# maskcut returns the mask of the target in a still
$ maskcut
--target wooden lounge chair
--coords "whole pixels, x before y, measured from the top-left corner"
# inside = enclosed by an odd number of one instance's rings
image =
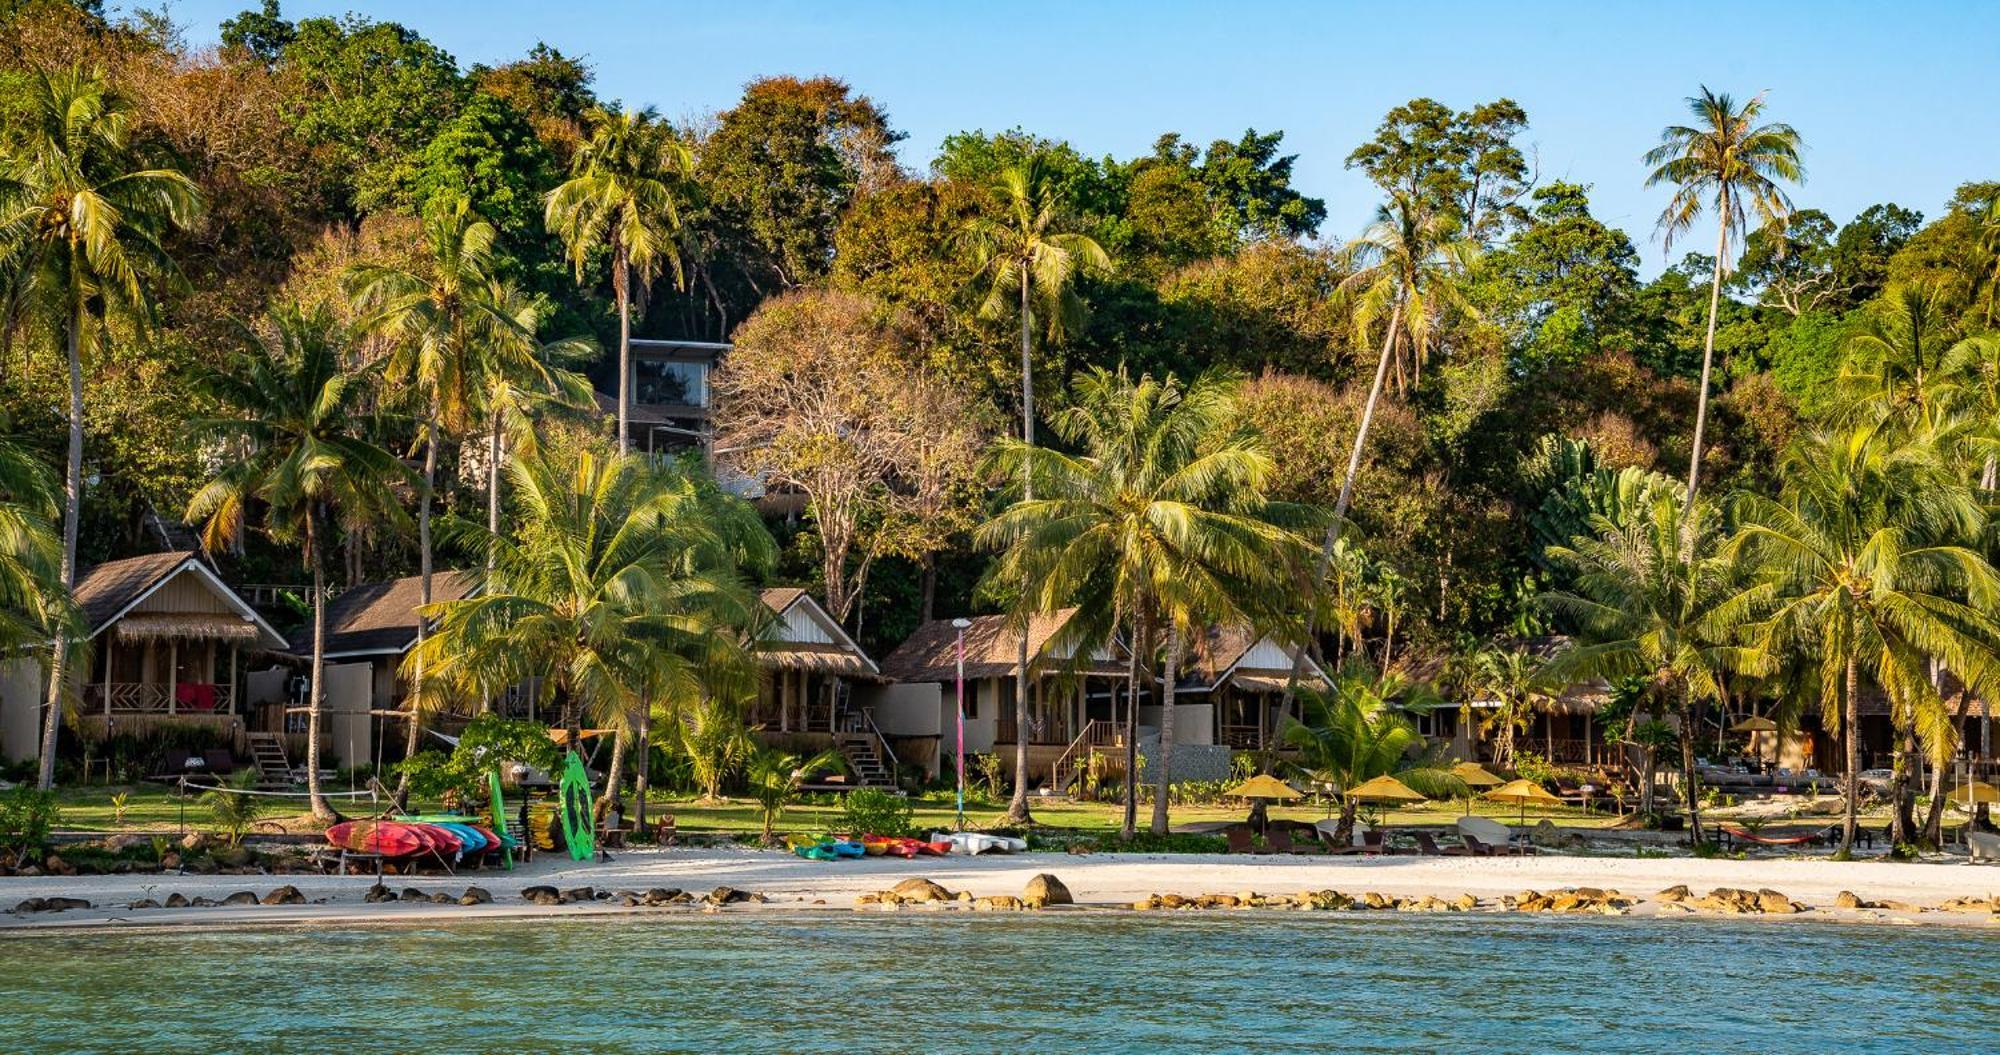
[[[1440,847],[1429,832],[1419,830],[1412,833],[1418,848],[1418,854],[1424,856],[1472,856],[1471,849],[1464,847]]]
[[[1222,831],[1226,841],[1226,854],[1255,854],[1264,852],[1257,849],[1254,844],[1253,833],[1246,827],[1231,827]]]
[[[1484,843],[1472,834],[1462,831],[1459,836],[1472,856],[1521,856],[1534,854],[1535,850],[1532,846],[1520,844],[1492,845]]]
[[[1718,826],[1726,847],[1738,842],[1765,847],[1793,847],[1807,845],[1818,845],[1826,842],[1835,828],[1824,828],[1809,832],[1780,835],[1763,835],[1732,825],[1723,824]]]
[[[1319,842],[1324,852],[1329,855],[1376,855],[1381,853],[1382,849],[1378,842],[1372,845],[1365,842],[1361,844],[1342,844],[1335,841],[1334,833],[1324,828],[1316,829]]]
[[[1319,847],[1311,845],[1295,845],[1288,830],[1281,826],[1273,826],[1267,831],[1266,838],[1272,852],[1288,854],[1315,855],[1323,853]]]

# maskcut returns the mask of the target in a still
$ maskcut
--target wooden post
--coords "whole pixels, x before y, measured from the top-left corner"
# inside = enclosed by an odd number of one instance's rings
[[[167,712],[169,716],[177,715],[178,659],[178,639],[170,639],[170,644],[168,664],[168,681]]]
[[[238,713],[238,700],[240,680],[239,675],[240,647],[233,642],[230,649],[229,666],[229,690],[228,713],[233,716]]]
[[[103,711],[107,721],[108,730],[112,706],[114,655],[117,647],[107,634],[104,652],[104,664],[102,680],[103,694]]]

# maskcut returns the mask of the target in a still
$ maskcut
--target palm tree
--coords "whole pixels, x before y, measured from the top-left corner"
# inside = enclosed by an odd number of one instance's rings
[[[1894,284],[1867,312],[1859,328],[1846,341],[1847,357],[1837,381],[1850,418],[1879,418],[1890,415],[1923,416],[1936,409],[1934,389],[1946,376],[1943,366],[1949,340],[1950,294],[1939,282]]]
[[[1860,733],[1858,703],[1864,675],[1886,694],[1896,725],[1911,728],[1939,763],[1950,756],[1957,733],[1932,677],[1932,661],[1946,664],[1982,696],[1990,695],[2000,627],[1992,614],[2000,600],[2000,576],[1980,553],[1960,541],[1981,538],[1989,523],[1983,505],[1931,444],[1906,441],[1876,423],[1804,435],[1789,448],[1782,463],[1785,487],[1777,501],[1752,494],[1742,498],[1743,525],[1734,549],[1758,567],[1778,602],[1775,611],[1755,629],[1764,649],[1773,653],[1788,649],[1807,666],[1829,728],[1844,717],[1846,800],[1842,853],[1850,853],[1856,830]],[[1895,841],[1908,841],[1907,778],[1899,752]]]
[[[1259,441],[1240,429],[1233,381],[1208,375],[1189,384],[1097,370],[1078,379],[1071,404],[1051,424],[1076,454],[1004,440],[995,453],[996,470],[1017,481],[1022,496],[976,532],[980,544],[1002,551],[991,573],[995,581],[1033,584],[1023,599],[1025,612],[1049,613],[1071,605],[1080,608],[1057,640],[1084,656],[1122,627],[1129,634],[1126,831],[1136,826],[1136,707],[1142,667],[1152,658],[1161,631],[1167,639],[1153,829],[1166,831],[1175,685],[1187,636],[1219,621],[1272,626],[1308,544],[1295,529],[1311,520],[1309,510],[1264,497],[1272,462]]]
[[[149,280],[172,269],[160,241],[169,228],[190,224],[202,206],[196,186],[181,172],[155,165],[132,138],[137,115],[135,100],[107,82],[102,72],[72,69],[30,74],[13,122],[14,140],[0,165],[0,269],[6,280],[0,329],[10,329],[24,315],[38,316],[62,340],[69,380],[67,461],[64,479],[64,514],[59,578],[65,590],[75,587],[77,539],[83,483],[83,362],[86,346],[98,351],[109,338],[108,321],[116,316],[142,328],[153,314]],[[70,650],[60,630],[53,639],[38,782],[44,790],[53,785],[55,747]]]
[[[1528,652],[1518,649],[1491,648],[1482,650],[1472,656],[1467,673],[1467,688],[1496,703],[1487,727],[1498,732],[1495,762],[1502,768],[1513,769],[1516,763],[1516,735],[1528,726],[1537,710],[1551,702],[1542,673],[1542,664]]]
[[[1358,334],[1364,341],[1387,312],[1382,348],[1332,515],[1324,535],[1311,589],[1322,590],[1333,565],[1338,536],[1344,527],[1375,412],[1392,364],[1397,364],[1400,391],[1399,341],[1406,335],[1410,339],[1413,380],[1421,369],[1436,318],[1447,305],[1470,313],[1460,288],[1461,280],[1478,254],[1477,243],[1461,238],[1451,218],[1427,210],[1417,198],[1397,192],[1378,210],[1377,219],[1344,253],[1353,269],[1340,288],[1359,295],[1354,315]],[[1281,699],[1281,713],[1288,713],[1307,659],[1305,647],[1298,650]],[[1303,641],[1316,640],[1318,608],[1309,605]]]
[[[55,485],[42,463],[21,447],[0,434],[0,656],[31,647],[38,651],[55,632],[75,633],[73,606],[60,578],[61,543],[52,525],[58,510]]]
[[[371,442],[361,409],[371,401],[370,375],[354,372],[344,360],[349,348],[347,335],[323,305],[307,309],[294,304],[273,310],[262,333],[242,326],[243,353],[198,378],[198,386],[216,405],[216,417],[195,422],[194,432],[228,454],[221,471],[191,498],[186,519],[203,524],[203,543],[213,550],[236,542],[254,508],[262,508],[262,529],[277,542],[298,543],[312,581],[313,626],[306,766],[312,813],[325,820],[334,814],[320,794],[320,727],[324,696],[326,590],[324,560],[334,526],[406,520],[406,514],[393,498],[393,485],[410,480],[410,472],[395,456]]]
[[[619,318],[618,453],[628,454],[631,371],[630,312],[633,279],[636,275],[642,296],[665,264],[673,272],[676,288],[685,288],[685,273],[679,244],[683,211],[691,194],[692,155],[686,143],[650,108],[612,112],[598,108],[589,115],[591,134],[573,158],[570,178],[547,194],[545,224],[564,241],[579,282],[588,263],[601,250],[609,250],[612,286]]]
[[[490,537],[468,524],[461,528],[470,540],[492,548],[495,566],[481,595],[426,608],[438,628],[405,662],[406,669],[422,663],[438,689],[473,696],[504,686],[529,684],[560,711],[562,723],[574,733],[584,719],[622,727],[635,721],[647,700],[703,699],[717,694],[716,670],[747,670],[743,630],[752,624],[757,602],[736,576],[741,551],[720,531],[712,494],[676,471],[626,457],[605,460],[585,450],[566,462],[524,457],[509,464],[521,517],[515,538]]]
[[[745,771],[751,797],[758,804],[762,822],[762,841],[766,846],[776,843],[774,826],[784,809],[796,800],[805,779],[810,774],[839,766],[844,759],[838,752],[829,750],[808,758],[771,748],[757,750],[749,759]]]
[[[1393,776],[1433,799],[1465,795],[1464,781],[1453,772],[1439,745],[1430,745],[1409,718],[1441,703],[1435,695],[1395,673],[1378,674],[1366,660],[1358,657],[1343,668],[1330,689],[1307,688],[1302,694],[1304,720],[1287,719],[1282,738],[1298,752],[1294,764],[1307,780],[1340,790],[1342,812],[1333,838],[1339,844],[1350,842],[1360,803],[1345,792],[1379,776]]]
[[[1018,314],[1022,389],[1022,444],[1035,446],[1035,411],[1032,356],[1036,305],[1041,305],[1044,328],[1051,342],[1079,323],[1083,308],[1075,287],[1080,274],[1109,270],[1110,260],[1101,246],[1087,234],[1063,229],[1069,223],[1064,198],[1054,170],[1038,152],[997,170],[987,188],[994,211],[974,215],[960,232],[978,268],[973,281],[986,287],[979,313],[988,317],[1001,317],[1012,307]],[[1017,736],[1014,789],[1007,816],[1011,824],[1027,822],[1027,741]],[[1017,728],[1026,728],[1028,700],[1027,634],[1024,625],[1019,648],[1015,700]],[[1026,483],[1023,494],[1032,499],[1032,483]],[[1024,581],[1023,595],[1033,587]]]
[[[1684,798],[1689,812],[1691,838],[1702,843],[1698,778],[1694,756],[1695,730],[1701,704],[1721,698],[1720,679],[1728,672],[1757,673],[1767,666],[1764,653],[1740,642],[1739,631],[1756,613],[1769,591],[1741,584],[1718,513],[1710,502],[1685,503],[1664,483],[1650,489],[1622,524],[1597,515],[1591,518],[1592,534],[1549,550],[1551,559],[1574,574],[1572,590],[1549,593],[1544,602],[1577,628],[1580,643],[1551,659],[1545,673],[1548,684],[1568,684],[1593,677],[1618,682],[1636,678],[1643,683],[1643,709],[1648,713],[1678,712]],[[1641,797],[1650,806],[1650,780]]]
[[[531,339],[527,344],[506,343],[482,365],[478,401],[486,435],[487,529],[490,535],[499,536],[502,501],[502,466],[510,453],[532,457],[540,451],[539,423],[547,412],[587,411],[593,404],[588,380],[558,364],[580,360],[595,350],[595,342],[586,337],[567,337],[536,346],[532,343],[551,308],[543,297],[531,296],[513,284],[495,281],[484,297]]]
[[[1741,245],[1753,214],[1760,228],[1785,224],[1792,206],[1779,181],[1803,181],[1802,139],[1794,129],[1783,123],[1758,124],[1766,103],[1761,93],[1740,105],[1727,93],[1717,94],[1703,86],[1698,95],[1687,99],[1695,124],[1670,126],[1662,131],[1660,145],[1647,152],[1643,161],[1652,168],[1645,185],[1673,184],[1675,191],[1658,222],[1669,252],[1676,237],[1688,231],[1706,209],[1717,215],[1718,233],[1704,344],[1704,355],[1687,487],[1687,501],[1691,503],[1698,486],[1720,293],[1733,243]]]
[[[423,273],[381,265],[359,265],[343,276],[348,294],[363,312],[358,329],[386,337],[392,344],[382,367],[386,385],[411,392],[422,405],[418,426],[424,453],[418,500],[419,578],[420,606],[432,602],[433,568],[432,509],[439,449],[443,438],[464,436],[474,421],[489,373],[498,372],[498,364],[533,358],[533,333],[523,331],[504,305],[493,300],[496,230],[472,211],[468,199],[452,195],[433,206],[423,223],[427,258]],[[416,753],[422,725],[414,708],[423,693],[414,691],[406,729],[405,756]],[[409,773],[404,771],[397,790],[399,799],[408,794]],[[418,642],[427,636],[427,625],[418,621]],[[420,687],[424,675],[419,667],[412,682]]]

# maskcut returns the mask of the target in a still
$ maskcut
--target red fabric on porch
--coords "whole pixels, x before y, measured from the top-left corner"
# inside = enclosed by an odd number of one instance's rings
[[[181,683],[175,686],[175,699],[177,708],[195,711],[213,711],[217,704],[217,686],[213,684],[193,683]]]

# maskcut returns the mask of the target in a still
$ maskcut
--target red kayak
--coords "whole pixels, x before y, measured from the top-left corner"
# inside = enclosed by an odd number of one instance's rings
[[[441,853],[456,853],[462,851],[463,841],[457,835],[442,827],[431,824],[413,824],[409,826],[416,830],[425,838],[431,841],[433,849]]]
[[[953,844],[947,841],[939,841],[935,842],[917,842],[917,852],[929,856],[947,856],[952,852]]]
[[[431,841],[425,838],[414,826],[397,822],[349,821],[331,826],[325,833],[330,845],[355,852],[379,854],[386,857],[398,857],[423,852],[431,848]]]

